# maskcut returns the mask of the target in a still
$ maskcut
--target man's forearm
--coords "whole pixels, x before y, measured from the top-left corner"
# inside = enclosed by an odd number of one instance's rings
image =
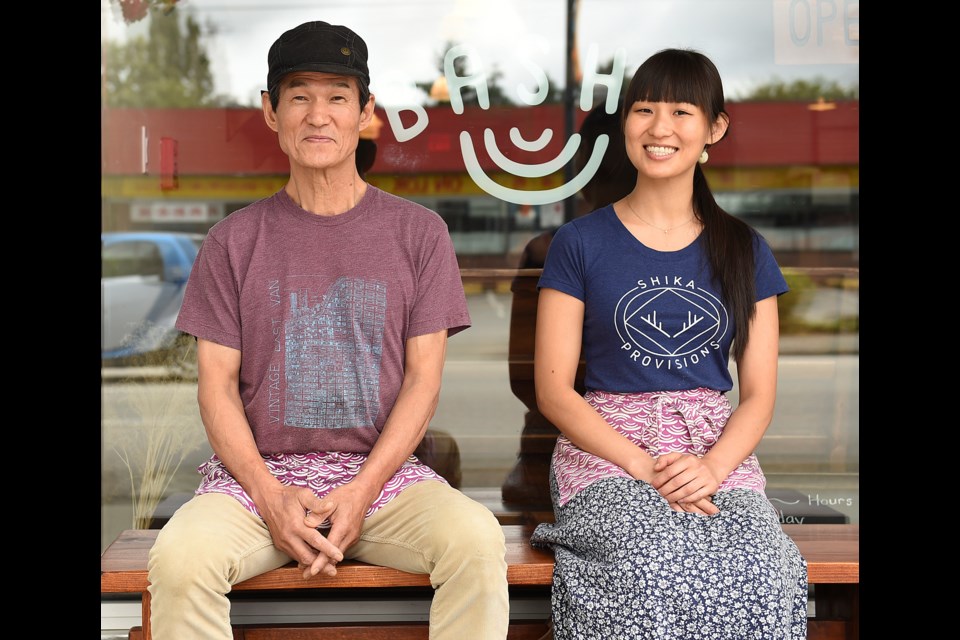
[[[268,470],[260,454],[244,411],[239,389],[240,352],[201,339],[198,343],[198,356],[201,366],[201,373],[198,379],[198,399],[201,418],[211,447],[231,474],[239,483],[256,504],[260,505],[264,488],[278,488],[279,483]]]
[[[200,405],[201,417],[211,446],[226,468],[257,505],[261,503],[264,488],[279,484],[267,468],[259,451],[244,413],[238,395],[235,399],[219,394],[210,394],[206,399],[201,392]]]
[[[440,386],[425,380],[411,380],[409,375],[403,384],[393,409],[385,424],[381,435],[354,481],[368,486],[373,496],[371,500],[376,498],[383,486],[412,454],[424,436],[438,405]]]
[[[381,435],[354,481],[361,484],[371,496],[370,501],[374,500],[385,484],[414,451],[424,436],[438,405],[446,345],[446,330],[412,338],[406,342],[405,375],[397,399],[386,421]]]

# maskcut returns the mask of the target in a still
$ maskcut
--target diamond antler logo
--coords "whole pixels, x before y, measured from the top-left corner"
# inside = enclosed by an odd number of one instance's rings
[[[727,311],[716,296],[694,285],[692,280],[684,284],[680,278],[674,278],[670,285],[656,286],[662,281],[657,277],[639,283],[620,298],[615,311],[616,330],[621,342],[621,349],[628,352],[631,359],[645,366],[650,365],[669,368],[680,368],[695,364],[721,346],[720,342],[729,329],[729,317]]]

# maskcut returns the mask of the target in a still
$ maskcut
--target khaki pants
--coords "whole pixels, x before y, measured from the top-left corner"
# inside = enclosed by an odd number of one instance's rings
[[[366,520],[359,542],[345,552],[348,558],[416,573],[429,574],[435,591],[430,611],[430,640],[503,640],[507,633],[509,610],[504,538],[498,522],[487,508],[439,481],[422,481],[407,489]],[[152,636],[157,640],[231,640],[230,603],[226,596],[232,585],[290,562],[290,557],[275,548],[265,524],[231,497],[220,494],[197,495],[179,509],[161,531],[149,557]]]

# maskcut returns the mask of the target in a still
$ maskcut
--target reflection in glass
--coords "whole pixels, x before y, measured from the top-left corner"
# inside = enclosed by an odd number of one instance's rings
[[[588,116],[578,102],[590,47],[596,46],[596,70],[610,75],[618,49],[625,52],[624,76],[652,52],[683,41],[715,59],[728,85],[736,144],[713,149],[706,173],[721,205],[760,230],[772,246],[792,288],[781,302],[781,354],[777,415],[760,451],[771,488],[797,491],[807,507],[825,504],[857,521],[859,512],[859,97],[858,21],[846,13],[824,24],[824,44],[818,48],[816,34],[800,45],[802,32],[781,9],[784,3],[723,0],[581,2],[574,16],[576,73],[567,92],[565,4],[552,0],[477,3],[428,0],[400,3],[367,1],[324,6],[298,1],[278,5],[256,0],[101,0],[102,231],[204,234],[217,220],[283,187],[287,165],[261,115],[259,91],[265,88],[267,48],[278,31],[311,19],[357,25],[371,46],[370,64],[381,127],[366,143],[365,177],[373,185],[433,208],[447,221],[463,272],[475,326],[450,341],[442,399],[432,428],[445,435],[431,444],[435,459],[459,460],[449,468],[466,491],[485,492],[504,518],[509,511],[500,503],[533,504],[541,500],[543,454],[553,448],[551,426],[539,424],[531,390],[536,271],[540,263],[552,229],[609,197],[591,193],[593,181],[574,196],[555,202],[520,204],[492,197],[469,177],[462,152],[461,133],[471,135],[480,167],[497,183],[514,189],[547,191],[563,184],[583,165],[582,157],[540,178],[518,177],[496,166],[485,149],[485,131],[490,128],[502,155],[532,167],[558,157],[573,132],[583,132]],[[200,429],[190,371],[158,362],[119,363],[111,359],[103,362],[102,485],[105,541],[129,525],[132,508],[128,475],[116,451],[126,434],[145,436],[164,411],[142,416],[130,409],[131,397],[145,388],[161,397],[170,392],[165,411]],[[430,91],[448,81],[442,65],[447,51],[464,44],[477,54],[454,59],[457,76],[485,73],[491,109],[483,110],[470,86],[463,87],[464,112],[456,115],[446,95]],[[140,289],[166,283],[155,257],[133,253],[103,260],[105,288],[136,277]],[[164,494],[188,493],[196,484],[195,465],[210,454],[204,445],[186,457]],[[414,106],[423,109],[427,125],[414,138],[401,142],[386,110],[396,108],[406,128],[414,124]],[[128,282],[125,294],[106,289],[102,301],[131,314],[142,296]],[[538,105],[522,99],[538,93],[542,85],[528,63],[542,70],[550,90]],[[102,317],[102,342],[121,318],[113,310]],[[163,167],[176,171],[176,188],[162,188]],[[642,9],[646,19],[627,25],[615,18]],[[538,140],[548,129],[553,135],[540,149],[516,144]],[[174,156],[163,156],[162,138],[176,140]],[[101,343],[105,351],[120,347],[124,334]],[[599,85],[592,104],[600,107],[607,91]]]

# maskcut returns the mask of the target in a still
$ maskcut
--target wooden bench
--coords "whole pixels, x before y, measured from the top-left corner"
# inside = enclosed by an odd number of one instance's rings
[[[783,525],[784,531],[794,539],[808,563],[808,581],[813,587],[815,616],[809,619],[808,638],[820,640],[859,639],[859,524],[820,524],[816,525]],[[428,576],[346,560],[338,568],[338,575],[333,578],[318,576],[306,581],[293,563],[235,585],[232,590],[237,593],[269,593],[313,591],[323,593],[402,588],[422,591],[429,598],[430,588]],[[138,594],[142,600],[142,626],[131,629],[130,640],[150,640],[150,596],[147,590],[147,557],[159,530],[125,530],[101,555],[101,594]],[[235,626],[234,640],[307,640],[321,637],[325,640],[389,638],[393,640],[427,639],[427,625],[407,622],[388,625],[341,624],[336,625]],[[550,552],[532,547],[528,541],[533,527],[520,525],[503,525],[506,541],[509,583],[512,590],[535,590],[548,599],[552,579],[553,557]],[[537,622],[511,622],[509,640],[536,640],[549,628],[545,620]]]

